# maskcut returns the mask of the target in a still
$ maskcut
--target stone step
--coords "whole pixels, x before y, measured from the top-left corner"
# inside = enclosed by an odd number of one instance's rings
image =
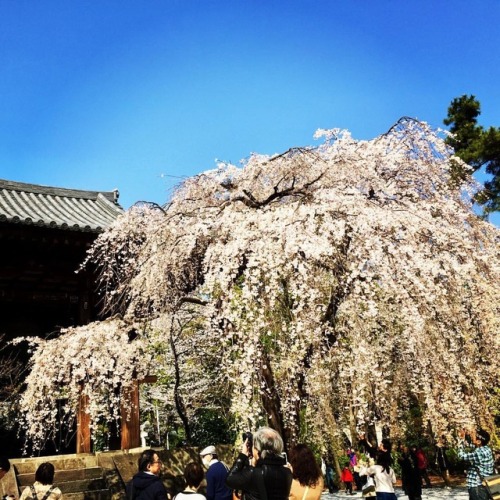
[[[93,454],[81,454],[79,455],[60,455],[47,457],[25,458],[15,459],[11,460],[11,464],[14,465],[17,474],[24,474],[35,473],[40,463],[49,462],[54,465],[56,471],[65,470],[73,470],[78,469],[93,468],[98,466],[98,462],[97,457]]]
[[[54,480],[54,486],[57,486],[66,497],[66,493],[76,493],[84,491],[90,491],[101,490],[106,488],[106,484],[105,479],[101,477],[96,479],[89,479],[59,482]],[[21,492],[30,485],[20,486],[20,490]]]
[[[101,467],[90,467],[92,468],[63,470],[56,470],[54,477],[54,484],[59,484],[60,482],[73,481],[88,479],[95,479],[103,477],[103,471]],[[22,474],[18,474],[17,478],[20,486],[25,486],[33,484],[35,481],[35,473],[26,473]]]
[[[111,492],[107,489],[103,489],[99,490],[90,490],[79,492],[70,493],[64,494],[64,500],[111,500],[112,496]]]

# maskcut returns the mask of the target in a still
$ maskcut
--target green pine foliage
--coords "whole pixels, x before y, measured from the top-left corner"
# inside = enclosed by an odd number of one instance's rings
[[[448,138],[446,142],[453,147],[457,156],[472,168],[473,173],[485,166],[485,172],[492,177],[484,183],[484,188],[476,196],[476,201],[483,206],[484,215],[500,210],[500,127],[491,127],[485,130],[478,122],[478,117],[481,113],[480,102],[472,95],[463,95],[454,99],[448,108],[448,115],[444,120],[444,124],[450,126],[450,131],[453,135]],[[454,164],[453,180],[458,183],[462,182],[469,173],[463,164],[456,162]]]

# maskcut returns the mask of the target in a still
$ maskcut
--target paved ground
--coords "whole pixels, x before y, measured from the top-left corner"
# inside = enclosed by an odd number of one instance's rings
[[[449,490],[442,487],[424,488],[422,492],[422,500],[468,500],[468,492],[466,486],[455,486]],[[356,493],[352,495],[347,494],[342,491],[338,491],[331,494],[327,492],[322,494],[322,500],[337,500],[342,499],[361,500],[361,493]],[[400,488],[395,489],[398,500],[406,500],[408,498]]]

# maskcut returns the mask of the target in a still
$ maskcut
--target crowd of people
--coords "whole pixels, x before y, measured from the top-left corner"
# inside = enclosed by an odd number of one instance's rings
[[[194,462],[188,464],[184,470],[185,488],[180,492],[171,496],[159,478],[161,462],[156,452],[150,449],[143,452],[139,461],[139,470],[127,486],[127,500],[206,500],[281,500],[319,500],[326,484],[322,472],[311,449],[302,443],[291,448],[289,458],[284,452],[284,444],[280,435],[274,429],[263,427],[252,435],[247,433],[239,454],[230,468],[220,461],[214,446],[208,446],[200,452],[201,461],[206,470],[206,474],[201,468],[201,464]],[[205,477],[206,483],[205,497],[197,491]]]
[[[35,473],[35,480],[33,484],[23,490],[19,500],[62,500],[62,493],[60,489],[53,485],[55,472],[54,466],[49,462],[45,462],[39,465]],[[11,467],[9,460],[5,457],[0,457],[0,481],[3,480],[4,476],[10,471]],[[9,492],[3,496],[3,500],[14,500],[18,497],[13,492]]]
[[[324,457],[320,467],[312,450],[306,444],[298,444],[289,451],[289,458],[284,452],[284,442],[277,432],[269,428],[261,428],[253,436],[247,432],[239,453],[232,466],[228,467],[219,460],[214,446],[207,447],[199,454],[206,469],[206,500],[318,500],[325,491],[332,493],[341,487],[346,494],[361,493],[363,498],[376,497],[376,500],[396,500],[395,485],[397,480],[394,468],[394,455],[397,461],[402,487],[409,500],[421,500],[422,488],[431,488],[428,459],[422,448],[398,443],[397,453],[393,455],[393,447],[390,439],[382,439],[378,446],[372,446],[365,435],[360,436],[358,453],[352,447],[346,450],[347,461],[340,474],[340,484],[335,484],[335,470],[332,457]],[[458,450],[459,457],[467,462],[467,483],[470,500],[488,500],[488,494],[482,483],[483,477],[493,474],[494,462],[492,451],[488,446],[489,434],[482,430],[472,435],[462,435]],[[442,476],[446,488],[450,488],[449,468],[446,444],[444,437],[437,441],[436,456],[436,466]],[[204,475],[199,473],[195,479],[189,479],[189,472],[196,464],[189,464],[186,468],[186,490],[174,496],[175,500],[189,500],[184,496],[196,494]],[[129,500],[143,500],[147,499],[164,500],[170,497],[165,490],[161,496],[151,496],[144,491],[139,495],[129,495]],[[203,500],[198,496],[193,500]]]
[[[340,479],[346,494],[354,494],[353,487],[365,497],[375,497],[379,500],[395,500],[394,486],[396,482],[396,476],[393,465],[392,443],[387,439],[382,439],[378,447],[372,446],[365,435],[360,435],[359,445],[363,458],[350,447],[346,452],[348,462],[341,471]],[[483,482],[484,478],[499,472],[497,459],[496,467],[492,450],[488,445],[491,436],[483,429],[472,433],[460,432],[457,453],[459,459],[463,461],[466,467],[467,484],[470,500],[487,500],[491,498]],[[428,459],[422,448],[398,443],[396,455],[402,488],[409,500],[420,500],[422,496],[422,488],[431,488]],[[448,455],[445,435],[436,442],[435,461],[436,469],[441,475],[446,489],[451,489]]]
[[[335,474],[332,457],[325,456],[320,467],[311,448],[304,444],[296,444],[286,457],[282,437],[274,430],[264,426],[254,434],[246,433],[239,453],[231,468],[220,461],[215,446],[209,446],[200,451],[200,460],[191,462],[184,468],[184,488],[174,495],[168,491],[160,477],[163,464],[157,452],[151,449],[142,452],[138,461],[138,471],[126,486],[127,500],[318,500],[325,491],[332,493],[341,486],[346,494],[356,494],[354,490],[361,493],[363,498],[376,497],[376,500],[396,500],[395,490],[396,478],[393,460],[393,448],[390,440],[382,439],[378,447],[372,446],[365,435],[360,436],[358,453],[352,448],[346,449],[346,463],[340,475],[341,484],[336,485],[334,479]],[[459,436],[458,455],[467,465],[467,484],[470,500],[488,500],[488,494],[482,480],[494,473],[494,457],[489,445],[490,436],[485,430],[479,430],[473,433],[460,432]],[[427,456],[421,448],[398,443],[396,455],[402,487],[409,500],[421,500],[423,487],[431,488]],[[54,486],[54,466],[48,462],[40,464],[36,472],[34,484],[23,490],[20,500],[62,500],[61,490]],[[450,488],[449,467],[445,440],[443,436],[436,444],[436,464],[445,484],[445,488]],[[6,458],[0,457],[0,481],[10,469],[10,463]],[[198,492],[205,479],[206,486],[205,495]]]

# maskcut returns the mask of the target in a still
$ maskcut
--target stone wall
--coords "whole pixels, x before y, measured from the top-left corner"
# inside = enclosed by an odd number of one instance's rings
[[[183,489],[184,485],[183,474],[184,469],[189,462],[201,462],[200,454],[201,448],[194,448],[187,447],[171,450],[155,449],[163,463],[161,476],[165,485],[170,493],[175,494]],[[113,455],[113,462],[124,485],[127,484],[138,470],[138,460],[142,450],[138,450],[127,453],[118,453]],[[216,447],[219,459],[230,467],[237,455],[237,453],[232,445],[221,445]],[[203,493],[204,485],[203,483],[199,491]],[[104,463],[102,468],[106,468]],[[107,454],[103,454],[103,459],[106,455]]]
[[[143,450],[139,448],[134,450],[124,451],[114,451],[98,453],[47,456],[43,457],[11,459],[11,469],[0,482],[0,497],[11,493],[17,500],[22,488],[34,481],[34,474],[39,465],[43,462],[51,462],[56,468],[54,484],[62,488],[65,497],[72,500],[125,500],[125,486],[138,470],[138,460]],[[184,489],[183,471],[189,462],[201,462],[200,452],[201,448],[186,448],[167,450],[160,448],[155,449],[163,463],[161,477],[169,492],[173,495]],[[216,446],[219,459],[230,467],[237,455],[233,446],[229,445]],[[204,493],[206,486],[203,482],[199,492]]]

